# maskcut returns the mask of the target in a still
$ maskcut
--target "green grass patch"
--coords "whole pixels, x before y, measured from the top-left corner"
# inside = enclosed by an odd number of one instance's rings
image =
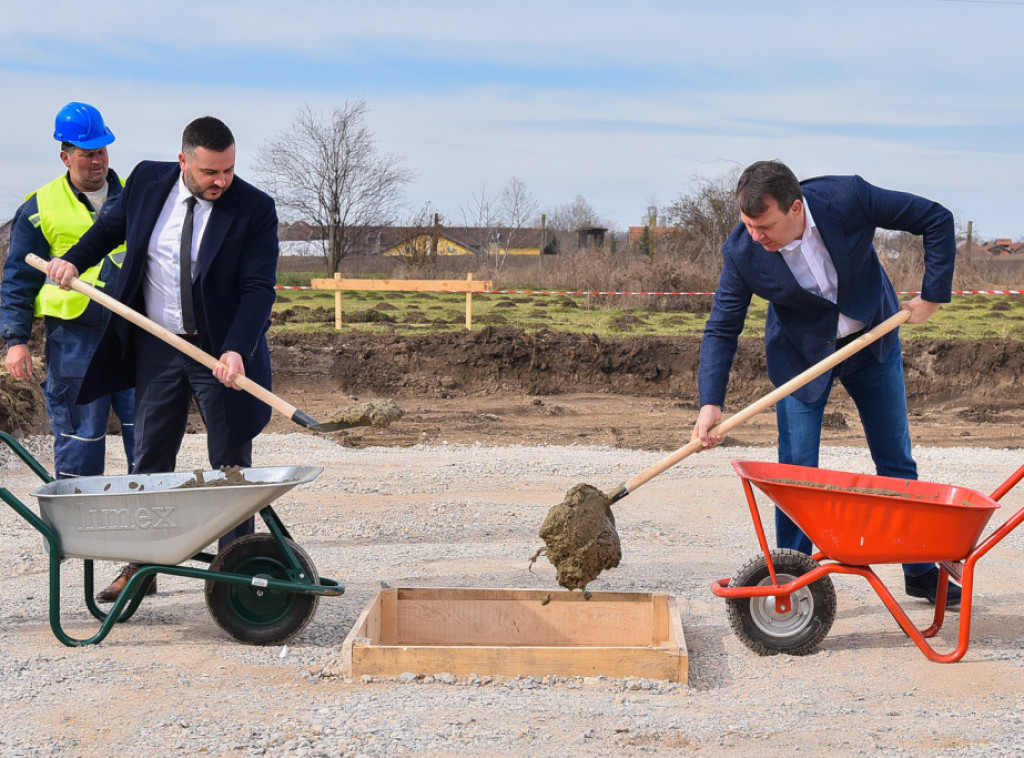
[[[647,299],[647,303],[666,303],[672,310],[657,309],[665,306],[637,307],[644,297],[598,297],[555,295],[474,295],[472,299],[474,329],[492,325],[507,326],[533,332],[544,330],[589,333],[604,337],[701,335],[711,304],[688,313],[677,301]],[[343,328],[364,331],[421,334],[426,331],[449,332],[465,330],[465,294],[457,293],[391,292],[343,291],[342,296]],[[905,326],[900,331],[904,339],[975,339],[1002,338],[1024,341],[1024,296],[1006,295],[958,295],[925,324]],[[280,317],[274,331],[333,331],[335,295],[331,291],[281,290],[274,311]],[[744,336],[763,337],[766,303],[755,298],[748,314]],[[282,274],[280,283],[292,286],[308,286],[310,275]],[[386,321],[377,320],[384,313]]]

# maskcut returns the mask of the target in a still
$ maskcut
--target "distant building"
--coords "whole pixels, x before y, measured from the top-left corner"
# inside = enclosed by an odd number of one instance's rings
[[[290,256],[318,256],[324,254],[320,241],[322,235],[320,229],[305,222],[300,221],[290,224],[280,224],[278,232],[280,251],[281,255]]]
[[[999,238],[990,242],[972,241],[970,253],[972,256],[988,258],[1014,258],[1019,257],[1024,260],[1024,242],[1015,242],[1009,238]],[[967,244],[965,240],[958,244],[958,252],[965,254]]]
[[[535,255],[555,253],[554,237],[551,233],[539,228],[522,228],[518,229],[470,227],[439,227],[405,228],[403,238],[381,250],[381,254],[391,256],[418,254],[453,255],[492,255],[497,254],[520,255]],[[403,232],[399,227],[388,231]]]
[[[605,227],[595,227],[591,228],[586,228],[577,230],[577,249],[584,250],[588,248],[603,247],[606,235],[609,230]]]
[[[639,243],[644,239],[645,232],[650,229],[654,240],[669,236],[677,231],[675,227],[669,226],[630,226],[628,230],[629,236],[629,243],[631,246]]]
[[[440,226],[434,227],[360,227],[346,228],[346,233],[351,240],[350,255],[418,256],[423,255],[453,256],[464,255],[493,255],[497,252],[512,255],[531,255],[552,254],[558,251],[555,236],[550,230],[532,227],[520,229]],[[322,255],[323,230],[303,222],[280,226],[279,237],[282,255]]]

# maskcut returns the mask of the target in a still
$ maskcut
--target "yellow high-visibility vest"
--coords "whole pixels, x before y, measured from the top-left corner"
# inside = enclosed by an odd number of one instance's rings
[[[38,212],[30,218],[31,223],[40,229],[50,246],[49,257],[59,257],[64,255],[94,223],[95,215],[76,196],[65,176],[61,176],[45,185],[34,193],[37,200]],[[62,289],[56,285],[48,282],[42,286],[35,300],[35,315],[55,317],[66,320],[76,319],[83,314],[89,302],[89,298],[77,292]],[[119,269],[123,263],[125,248],[124,244],[113,251],[102,261],[79,275],[81,280],[101,289],[105,284],[100,278],[102,268],[108,260]]]

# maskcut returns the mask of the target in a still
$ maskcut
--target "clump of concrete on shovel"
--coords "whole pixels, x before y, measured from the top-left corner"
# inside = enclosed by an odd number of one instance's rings
[[[329,418],[327,423],[344,423],[356,426],[370,426],[384,428],[401,418],[404,414],[404,410],[391,399],[363,403],[338,411]]]
[[[586,591],[586,586],[606,569],[618,566],[621,559],[621,548],[611,508],[611,499],[597,488],[587,484],[578,484],[569,491],[564,501],[550,510],[538,534],[546,544],[531,558],[531,565],[543,553],[557,570],[557,583],[569,590],[578,589]]]

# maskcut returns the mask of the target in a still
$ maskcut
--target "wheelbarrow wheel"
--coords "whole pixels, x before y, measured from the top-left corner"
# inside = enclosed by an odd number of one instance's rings
[[[218,625],[232,637],[247,644],[270,645],[283,643],[301,631],[315,615],[319,599],[317,594],[270,590],[256,586],[217,581],[206,580],[205,595],[208,609]],[[214,558],[210,565],[212,571],[294,582],[285,553],[271,534],[258,533],[238,538]],[[315,584],[320,580],[310,557],[289,538],[287,543],[309,580]]]
[[[825,576],[811,584],[790,594],[790,610],[784,613],[777,611],[776,596],[741,598],[729,598],[727,602],[730,625],[742,643],[759,655],[772,655],[783,653],[793,655],[805,655],[813,652],[830,631],[836,615],[836,598],[834,586],[829,576]],[[809,556],[793,550],[783,549],[771,551],[771,558],[779,585],[784,585],[818,567],[818,563]],[[772,582],[765,556],[761,555],[747,562],[730,581],[729,587],[771,586]]]

